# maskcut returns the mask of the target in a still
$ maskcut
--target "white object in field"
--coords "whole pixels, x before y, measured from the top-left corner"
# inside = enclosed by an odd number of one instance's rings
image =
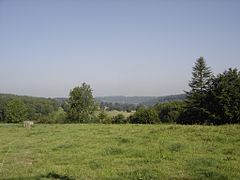
[[[34,122],[32,121],[24,121],[23,123],[23,127],[30,128],[34,125]]]

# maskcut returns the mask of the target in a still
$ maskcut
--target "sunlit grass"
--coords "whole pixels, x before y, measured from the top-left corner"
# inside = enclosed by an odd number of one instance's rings
[[[92,124],[88,125],[75,124],[49,125],[36,125],[31,129],[26,129],[18,125],[0,124],[0,164],[0,179],[162,179],[171,178],[190,179],[194,178],[201,179],[240,179],[240,172],[239,168],[240,160],[240,125],[213,126],[192,126],[170,125],[99,125]]]

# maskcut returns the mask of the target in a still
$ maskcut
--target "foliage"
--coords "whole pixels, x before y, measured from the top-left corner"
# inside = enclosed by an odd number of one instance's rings
[[[230,69],[221,74],[220,74],[215,77],[212,76],[211,71],[207,68],[203,59],[199,59],[195,65],[193,69],[193,77],[190,83],[191,91],[187,93],[186,107],[184,111],[180,116],[177,121],[178,123],[185,124],[214,124],[218,125],[223,124],[240,123],[240,72],[236,69]]]
[[[138,105],[130,104],[115,103],[107,102],[101,102],[100,104],[100,108],[104,110],[105,109],[109,111],[117,110],[118,111],[125,111],[130,112],[136,110],[137,106]]]
[[[19,96],[7,94],[0,94],[0,122],[20,122],[26,119],[40,123],[103,123],[107,124],[112,123],[116,124],[123,123],[135,123],[148,124],[164,122],[170,123],[191,124],[214,124],[218,125],[223,124],[240,123],[240,72],[236,69],[230,69],[214,77],[210,69],[207,65],[203,57],[200,57],[195,63],[192,74],[192,78],[189,84],[191,90],[184,95],[179,95],[159,97],[129,97],[119,96],[98,98],[94,99],[92,93],[91,87],[85,83],[70,90],[69,99],[63,98],[40,98],[25,96]],[[100,113],[96,112],[98,105],[95,100],[100,101]],[[159,103],[152,107],[147,107],[146,104],[150,105],[160,101],[166,103]],[[136,104],[124,104],[128,102],[139,102]],[[23,103],[13,103],[17,99]],[[20,113],[22,117],[16,118]],[[118,115],[121,111],[122,115]],[[139,103],[144,101],[144,104]],[[23,105],[23,108],[18,108]],[[180,101],[184,99],[186,101]],[[175,102],[171,101],[179,100]]]
[[[176,122],[183,110],[185,103],[180,101],[175,101],[177,102],[160,103],[156,104],[154,107],[154,108],[158,114],[158,116],[161,122],[173,123]]]
[[[5,110],[6,105],[8,101],[9,100],[3,97],[5,96],[1,95],[0,96],[0,122],[4,122],[5,120],[4,112]]]
[[[20,100],[19,99],[16,99],[9,101],[6,105],[4,113],[5,115],[5,122],[10,123],[15,123],[22,122],[27,119],[27,108],[25,104]]]
[[[0,124],[0,163],[5,156],[5,162],[0,171],[0,179],[7,179],[11,180],[24,179],[32,180],[41,179],[65,179],[69,178],[74,179],[118,179],[122,180],[127,179],[240,179],[240,173],[239,169],[240,159],[240,125],[206,126],[164,125],[140,125],[126,124],[122,125],[94,124],[85,124],[87,125],[74,124],[54,125],[38,124],[29,130],[15,124]],[[10,150],[7,156],[4,155]]]
[[[27,109],[27,113],[28,115],[27,119],[31,120],[32,121],[39,122],[43,120],[43,119],[47,119],[48,115],[58,110],[58,104],[55,100],[48,98],[42,98],[26,96],[20,96],[8,94],[0,94],[0,121],[6,122],[5,119],[5,110],[6,104],[10,101],[15,100],[13,99],[18,99],[24,103]]]
[[[146,101],[141,104],[143,104],[147,106],[153,106],[159,103],[164,103],[173,102],[180,101],[180,102],[185,100],[186,99],[186,95],[184,94],[179,94],[177,95],[173,95],[163,96],[157,97],[151,100]]]
[[[59,109],[56,111],[51,112],[48,116],[43,116],[39,118],[38,123],[50,124],[61,123],[65,123],[66,121],[66,113],[60,106]]]
[[[105,96],[103,97],[96,97],[96,100],[99,102],[109,103],[116,104],[114,103],[123,104],[140,104],[146,101],[148,101],[155,98],[156,97],[146,96],[128,96],[130,97],[122,96]]]
[[[92,90],[90,86],[85,83],[83,83],[82,86],[78,86],[71,90],[69,96],[69,102],[68,100],[69,106],[69,111],[67,112],[67,116],[68,122],[81,123],[86,123],[91,122],[94,115],[94,113],[96,109],[97,108],[92,94]]]
[[[215,124],[236,123],[240,123],[240,72],[236,69],[228,69],[230,70],[224,72],[224,73],[220,74],[215,78],[214,79],[210,89],[207,96],[208,101],[206,104],[208,110],[211,114],[210,118],[211,122]]]
[[[206,63],[203,57],[201,57],[195,62],[195,67],[194,65],[192,75],[192,79],[189,83],[190,88],[191,86],[191,90],[188,94],[188,99],[192,95],[196,93],[200,96],[199,98],[204,95],[207,91],[211,83],[211,79],[213,76],[211,71],[209,67],[207,67]]]
[[[178,121],[178,123],[189,124],[201,124],[205,123],[208,119],[209,117],[209,113],[205,107],[206,101],[207,101],[206,96],[212,81],[213,76],[211,71],[209,67],[207,67],[206,63],[203,57],[200,57],[196,62],[194,68],[193,66],[192,79],[189,83],[190,88],[191,88],[190,92],[186,92],[187,95],[186,100],[186,108],[184,112],[181,115]]]
[[[129,122],[135,124],[152,124],[159,123],[160,121],[158,117],[158,115],[156,111],[152,108],[140,108],[135,112],[137,113],[135,113],[129,117]]]
[[[119,114],[115,116],[112,118],[112,124],[123,124],[127,123],[127,120],[123,114]]]
[[[102,109],[98,115],[98,118],[100,123],[111,123],[108,117],[106,112],[103,110]]]
[[[152,106],[158,103],[170,102],[175,101],[181,101],[185,99],[185,94],[180,94],[178,95],[172,95],[156,97],[157,96],[111,96],[97,97],[94,99],[100,103],[101,104],[102,102],[105,106],[110,108],[110,110],[114,110],[125,111],[127,107],[125,106],[129,106],[129,108],[133,108],[135,106],[136,109],[136,105],[143,104],[147,106]],[[117,109],[119,108],[125,108],[123,109]]]

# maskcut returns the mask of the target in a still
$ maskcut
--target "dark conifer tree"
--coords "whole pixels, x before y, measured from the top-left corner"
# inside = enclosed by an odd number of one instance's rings
[[[193,66],[192,78],[190,82],[189,81],[189,85],[191,89],[189,92],[186,92],[187,96],[186,101],[186,109],[185,111],[179,119],[180,123],[189,124],[202,124],[207,122],[209,117],[209,113],[206,108],[206,105],[205,107],[207,101],[206,96],[212,81],[213,75],[209,67],[207,66],[205,61],[203,57],[200,57],[196,62],[194,68]]]

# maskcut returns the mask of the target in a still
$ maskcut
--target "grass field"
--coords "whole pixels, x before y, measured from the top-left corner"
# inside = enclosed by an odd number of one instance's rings
[[[212,179],[240,179],[240,125],[229,125],[216,127],[212,126],[192,126],[170,125],[82,125],[37,125],[31,129],[25,129],[17,125],[0,124],[0,179],[105,179]]]

